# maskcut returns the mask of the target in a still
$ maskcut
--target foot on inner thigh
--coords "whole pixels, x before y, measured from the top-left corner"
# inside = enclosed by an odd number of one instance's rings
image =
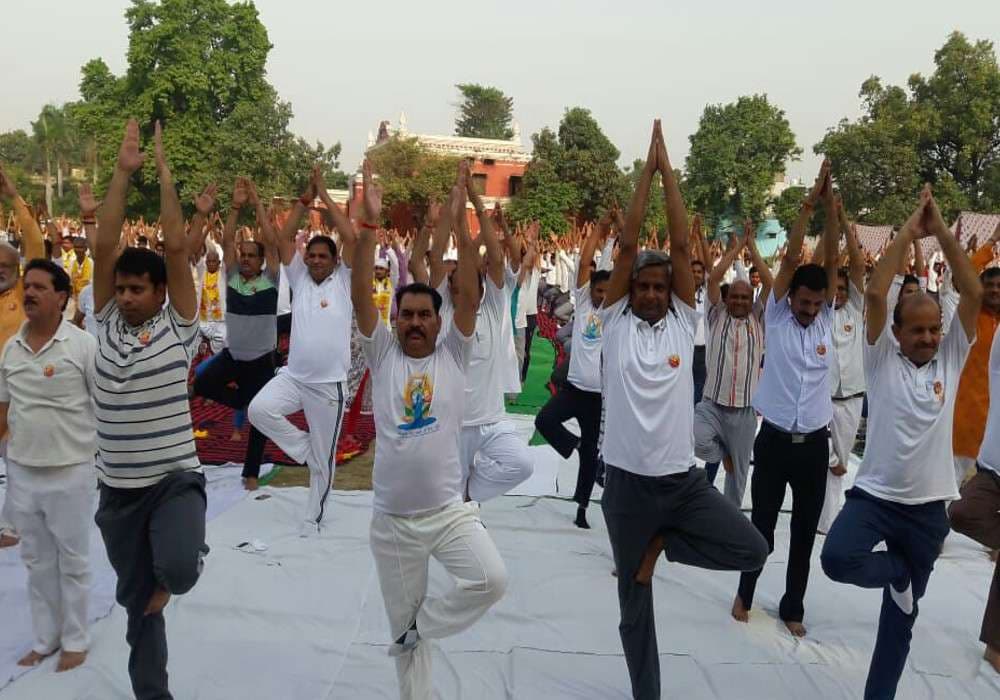
[[[0,549],[15,546],[20,543],[20,537],[12,531],[8,530],[3,530],[0,534]]]
[[[662,535],[658,534],[651,539],[638,569],[635,575],[635,581],[640,584],[645,585],[650,585],[657,560],[664,547],[664,539]]]
[[[46,654],[42,654],[33,650],[32,650],[17,662],[17,666],[28,667],[33,667],[38,665],[45,659],[55,653],[55,651]]]
[[[170,592],[158,586],[151,596],[144,611],[144,615],[152,615],[160,613],[168,603],[171,596]]]
[[[83,664],[87,656],[87,651],[76,652],[68,651],[63,651],[60,655],[56,669],[57,673],[71,670],[78,667]]]
[[[734,473],[734,465],[731,457],[727,453],[723,458],[723,466],[726,473]]]
[[[733,605],[731,610],[731,614],[734,619],[740,622],[747,623],[749,619],[749,612],[742,600],[741,596],[737,594],[734,599]]]
[[[807,631],[802,622],[784,620],[783,622],[790,633],[794,636],[800,638],[806,636]]]
[[[992,666],[994,670],[1000,673],[1000,649],[987,645],[983,658]]]
[[[244,489],[247,491],[256,491],[258,488],[258,477],[246,477],[244,480]]]

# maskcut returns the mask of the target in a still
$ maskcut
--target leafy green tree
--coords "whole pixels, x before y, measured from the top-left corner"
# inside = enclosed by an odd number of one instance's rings
[[[513,117],[513,98],[506,96],[499,88],[470,83],[456,85],[462,96],[462,101],[459,105],[459,115],[456,121],[455,135],[463,137],[471,137],[492,139],[509,140],[513,137],[512,123]]]
[[[758,220],[762,217],[768,204],[770,191],[776,176],[784,172],[786,161],[797,159],[801,151],[783,111],[770,103],[765,95],[741,96],[735,103],[706,106],[695,134],[690,137],[691,148],[686,163],[689,204],[711,218],[726,216],[739,220],[747,218]]]
[[[643,232],[656,232],[658,240],[662,243],[667,224],[664,195],[660,176],[658,172],[654,174],[650,189],[646,212],[642,227]],[[626,170],[630,188],[634,191],[645,165],[645,159],[635,159],[630,169]],[[627,200],[620,205],[624,208],[628,204]]]
[[[832,159],[835,179],[844,196],[845,205],[863,222],[877,224],[899,224],[908,216],[924,182],[931,182],[945,218],[953,219],[962,208],[990,211],[1000,208],[1000,70],[992,42],[984,41],[970,42],[962,33],[954,32],[934,55],[935,71],[928,78],[915,73],[905,87],[884,85],[879,77],[872,76],[861,85],[862,116],[855,121],[841,120],[814,148],[814,152],[825,154]]]
[[[579,195],[574,185],[561,178],[557,172],[553,163],[544,159],[531,161],[526,170],[521,191],[513,200],[507,213],[508,218],[515,223],[539,222],[541,232],[545,235],[565,233],[570,227],[570,218],[578,203]]]
[[[393,209],[402,206],[411,207],[413,212],[420,216],[432,200],[445,201],[454,183],[459,159],[432,153],[420,145],[418,139],[395,136],[370,150],[368,156],[383,192],[382,198],[383,212],[390,216]]]

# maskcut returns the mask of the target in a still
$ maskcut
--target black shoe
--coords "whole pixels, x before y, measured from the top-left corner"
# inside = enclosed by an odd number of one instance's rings
[[[578,527],[582,529],[590,529],[590,526],[586,518],[586,508],[582,507],[578,507],[576,518],[573,523]]]

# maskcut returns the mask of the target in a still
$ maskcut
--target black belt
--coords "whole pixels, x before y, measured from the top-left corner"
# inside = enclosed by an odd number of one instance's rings
[[[797,433],[786,431],[772,424],[766,420],[762,420],[762,432],[765,428],[772,434],[784,440],[793,444],[801,444],[822,438],[827,439],[829,435],[829,427],[823,427],[811,432],[805,433]]]
[[[832,397],[832,401],[846,401],[857,398],[862,398],[865,396],[865,392],[860,392],[849,396],[841,397]]]

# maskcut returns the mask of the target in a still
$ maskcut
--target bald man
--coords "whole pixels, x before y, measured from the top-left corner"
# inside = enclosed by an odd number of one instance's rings
[[[756,417],[751,400],[759,379],[764,347],[763,311],[773,281],[756,248],[751,230],[748,226],[743,238],[735,242],[712,269],[707,282],[708,309],[706,321],[707,374],[702,397],[695,410],[695,455],[711,466],[722,462],[726,471],[724,493],[738,508],[742,505],[757,425]],[[730,284],[724,301],[721,292],[721,280],[744,248],[748,248],[761,275],[764,292],[755,303],[753,287],[746,280],[738,279]],[[714,481],[714,470],[709,471],[709,480]]]
[[[19,330],[26,318],[23,307],[23,287],[20,275],[20,258],[18,250],[3,242],[0,246],[0,348]],[[21,231],[24,254],[27,260],[46,257],[42,233],[23,199],[19,196],[14,182],[0,166],[0,198],[12,200],[17,225]],[[19,537],[12,526],[6,501],[0,511],[0,548],[18,545]],[[6,458],[6,440],[4,435],[0,435],[0,457]],[[9,474],[6,488],[10,488]]]

